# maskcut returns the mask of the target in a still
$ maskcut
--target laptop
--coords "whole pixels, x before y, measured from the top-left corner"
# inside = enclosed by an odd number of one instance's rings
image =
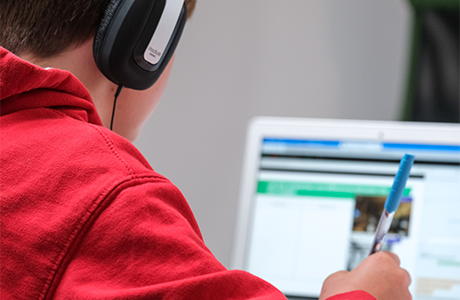
[[[384,250],[396,253],[401,258],[401,266],[408,270],[412,278],[410,289],[414,300],[460,299],[460,124],[423,123],[258,117],[251,121],[248,131],[231,268],[246,270],[271,283],[291,299],[318,299],[323,282],[328,275],[340,270],[351,270],[368,256],[376,227],[400,160],[405,153],[415,154],[415,162],[385,243]]]

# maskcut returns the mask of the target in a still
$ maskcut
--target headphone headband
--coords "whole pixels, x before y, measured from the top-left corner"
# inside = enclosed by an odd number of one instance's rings
[[[152,37],[148,46],[144,53],[144,59],[152,65],[156,65],[161,59],[166,50],[177,23],[179,19],[182,8],[184,5],[184,0],[171,0],[167,1],[162,14],[155,33]]]

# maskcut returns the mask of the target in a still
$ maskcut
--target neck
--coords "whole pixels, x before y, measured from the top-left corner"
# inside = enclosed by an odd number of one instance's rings
[[[43,68],[50,67],[69,71],[81,81],[89,91],[97,110],[105,127],[110,127],[113,98],[117,88],[116,84],[111,82],[100,72],[95,63],[92,52],[92,38],[86,42],[76,47],[71,47],[58,55],[49,58],[41,59],[29,54],[20,55],[22,59],[26,60]]]

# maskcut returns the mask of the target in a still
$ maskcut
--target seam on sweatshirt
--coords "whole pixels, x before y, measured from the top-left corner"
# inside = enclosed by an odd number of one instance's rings
[[[150,180],[154,179],[160,182],[170,182],[162,176],[156,175],[141,175],[126,177],[118,181],[111,187],[104,188],[96,199],[91,204],[90,202],[74,229],[69,235],[60,254],[55,261],[53,271],[48,278],[40,295],[39,299],[52,299],[61,279],[64,274],[67,267],[70,262],[73,255],[96,220],[102,213],[107,208],[116,200],[117,190],[123,190],[137,185],[144,184]]]
[[[129,175],[133,176],[134,174],[133,170],[132,169],[125,161],[118,152],[115,145],[114,144],[111,139],[109,139],[107,135],[100,129],[98,125],[96,125],[89,123],[85,123],[91,128],[98,132],[99,134],[103,139],[110,150],[119,161],[120,161],[127,171]],[[70,116],[60,111],[50,108],[47,109],[60,116],[66,117]],[[76,121],[81,122],[81,121],[76,120]]]
[[[132,169],[119,154],[114,144],[113,143],[102,130],[94,125],[91,125],[90,123],[90,127],[94,129],[102,136],[106,143],[109,148],[115,156],[125,167],[129,174],[129,175],[134,176],[133,171]]]

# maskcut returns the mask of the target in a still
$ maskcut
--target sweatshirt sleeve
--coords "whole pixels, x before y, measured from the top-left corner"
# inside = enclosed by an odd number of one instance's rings
[[[368,293],[364,291],[351,291],[353,292],[349,292],[341,294],[335,295],[326,299],[327,300],[376,300],[376,298],[375,298]]]
[[[261,279],[246,272],[237,270],[228,270],[220,264],[204,244],[194,218],[181,193],[170,182],[156,182],[146,179],[125,184],[112,192],[106,201],[111,202],[95,219],[86,232],[81,232],[82,238],[68,254],[68,263],[62,267],[61,275],[54,293],[54,299],[223,299],[272,299],[286,299],[282,293],[274,287]]]

